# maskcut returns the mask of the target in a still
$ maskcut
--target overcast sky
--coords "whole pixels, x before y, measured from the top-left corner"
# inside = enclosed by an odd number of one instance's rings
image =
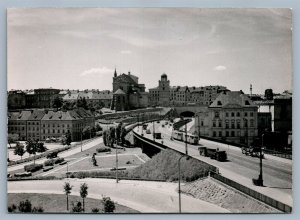
[[[292,88],[292,15],[290,9],[166,9],[152,8],[120,9],[116,8],[106,9],[96,8],[56,9],[9,9],[7,13],[8,53],[8,89],[29,89],[50,87],[64,89],[112,89],[112,78],[115,66],[118,73],[125,73],[129,71],[139,77],[139,83],[145,83],[147,89],[157,86],[162,73],[166,73],[172,86],[183,85],[194,86],[223,85],[232,90],[242,90],[248,93],[250,84],[253,84],[253,93],[263,93],[265,89],[270,88],[277,92]]]

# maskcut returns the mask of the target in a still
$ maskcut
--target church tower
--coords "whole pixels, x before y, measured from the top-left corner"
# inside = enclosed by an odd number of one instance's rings
[[[170,104],[170,82],[167,78],[167,76],[165,73],[161,75],[161,80],[159,80],[159,103],[157,103],[161,106],[169,106]]]

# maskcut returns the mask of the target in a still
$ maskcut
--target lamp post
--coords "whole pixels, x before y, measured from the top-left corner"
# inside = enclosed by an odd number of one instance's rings
[[[153,121],[153,139],[155,142],[155,121]]]
[[[245,129],[246,127],[245,139],[246,137],[246,145],[248,148],[248,123],[247,119],[243,118],[244,124]]]
[[[258,184],[259,186],[263,186],[263,178],[262,163],[262,151],[264,139],[264,134],[262,134],[262,141],[260,149],[260,173],[258,179]]]
[[[82,151],[82,146],[83,148],[82,144],[83,145],[82,141],[83,137],[83,132],[81,130],[81,153]]]
[[[118,183],[118,153],[117,144],[116,147],[116,183]]]
[[[181,213],[181,186],[180,188],[181,182],[181,175],[180,162],[183,157],[187,156],[187,160],[189,160],[190,157],[187,155],[183,154],[178,160],[178,187],[179,203],[179,213]]]
[[[185,154],[188,155],[187,141],[187,123],[185,123]]]

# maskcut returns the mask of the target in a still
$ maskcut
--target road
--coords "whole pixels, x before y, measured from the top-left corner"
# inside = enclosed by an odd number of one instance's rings
[[[88,187],[88,197],[90,198],[101,199],[102,195],[111,197],[112,200],[117,202],[122,205],[129,207],[144,213],[178,213],[178,194],[176,189],[178,184],[176,183],[144,181],[121,180],[118,184],[112,179],[67,179],[63,180],[41,181],[14,181],[16,182],[8,181],[7,188],[8,193],[36,193],[59,194],[64,194],[63,185],[68,180],[73,187],[71,195],[79,195],[79,191],[81,183],[87,183]],[[213,213],[226,213],[230,211],[213,204],[182,194],[181,200],[182,202],[182,212]]]
[[[277,195],[271,195],[276,199],[292,206],[293,201],[292,196],[292,161],[287,159],[279,158],[272,156],[266,155],[266,159],[263,159],[263,171],[264,187],[253,186],[252,182],[252,178],[258,178],[259,172],[259,158],[247,156],[241,153],[241,149],[236,147],[215,142],[201,139],[198,145],[192,145],[188,144],[188,154],[198,159],[213,165],[219,168],[221,174],[240,183],[246,184],[258,191],[275,194]],[[162,120],[161,123],[155,123],[155,131],[161,131],[163,138],[163,144],[178,151],[185,152],[185,143],[175,140],[171,141],[170,139],[172,131],[172,128],[166,125],[163,127],[161,126],[166,123]],[[219,150],[226,150],[228,157],[228,162],[221,162],[205,157],[199,155],[198,148],[200,146],[204,146],[214,148],[219,148]],[[147,134],[144,131],[144,136],[152,140],[153,139],[152,134]],[[135,131],[141,133],[141,129],[136,128]],[[152,124],[148,126],[152,133]]]
[[[89,149],[103,142],[103,141],[102,137],[98,137],[84,143],[82,146],[82,151]],[[68,150],[62,152],[58,154],[59,157],[63,157],[64,158],[68,156],[73,155],[77,153],[81,152],[81,145],[78,145]],[[31,162],[28,162],[8,167],[7,170],[8,173],[14,171],[24,168],[25,165],[32,164],[33,162],[34,161],[29,161]],[[38,159],[35,161],[37,164],[41,164],[48,160],[45,156],[44,158]]]

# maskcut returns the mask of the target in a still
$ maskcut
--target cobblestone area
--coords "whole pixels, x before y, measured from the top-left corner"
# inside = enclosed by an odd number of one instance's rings
[[[186,194],[205,201],[212,203],[228,210],[234,213],[279,213],[280,211],[269,206],[242,193],[218,181],[208,177],[200,180],[195,181],[191,183],[187,183],[182,186],[182,192]]]

